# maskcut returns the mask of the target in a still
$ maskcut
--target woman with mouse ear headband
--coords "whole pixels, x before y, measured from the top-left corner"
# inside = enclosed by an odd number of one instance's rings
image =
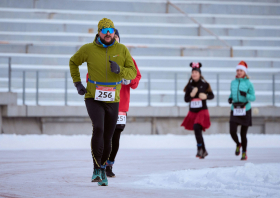
[[[202,132],[209,128],[211,124],[210,119],[209,113],[206,101],[215,98],[210,85],[204,78],[201,74],[201,69],[202,65],[201,63],[191,62],[190,65],[192,69],[192,73],[190,78],[187,84],[184,89],[185,95],[185,102],[190,103],[188,115],[185,118],[181,126],[185,127],[186,130],[194,130],[197,143],[197,153],[196,157],[200,157],[198,158],[203,159],[209,154],[206,150]]]

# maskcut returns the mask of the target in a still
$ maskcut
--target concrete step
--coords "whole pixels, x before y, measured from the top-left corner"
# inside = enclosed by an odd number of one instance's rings
[[[127,47],[133,56],[137,55],[158,56],[209,56],[230,57],[230,49],[228,48],[217,46],[213,47],[209,46],[192,46],[172,45],[168,45],[140,44],[141,45],[130,43],[124,43]],[[33,41],[22,42],[20,41],[14,42],[0,41],[0,52],[6,53],[8,52],[21,53],[44,54],[48,54],[52,53],[59,54],[74,54],[80,47],[84,43],[69,43],[61,42],[57,43],[53,42],[31,42]]]
[[[194,23],[191,19],[180,13],[145,13],[127,12],[123,12],[89,11],[66,10],[62,10],[36,9],[28,9],[6,8],[0,8],[0,18],[15,19],[40,19],[63,20],[70,20],[93,21],[98,21],[104,17],[112,19],[116,22],[153,23],[178,23],[179,20],[182,23]],[[189,14],[190,17],[192,17],[199,22],[205,24],[216,24],[249,25],[280,25],[280,17],[276,15],[275,16],[259,15],[246,15],[210,14]]]
[[[42,0],[38,1],[28,0],[15,0],[11,1],[7,0],[1,0],[0,7],[21,8],[53,9],[74,10],[98,11],[102,8],[107,11],[129,12],[160,13],[165,13],[168,8],[168,12],[173,13],[178,13],[178,11],[173,7],[169,5],[167,9],[166,1],[152,1],[154,2],[146,1],[111,1],[107,0],[87,1],[74,1],[64,0],[57,1],[55,0]],[[253,5],[251,2],[236,2],[232,1],[228,2],[214,1],[172,1],[180,8],[187,13],[203,13],[236,14],[253,14],[272,15],[276,15],[280,14],[279,3],[256,2],[255,1]]]
[[[180,36],[172,35],[174,36],[164,35],[155,35],[127,34],[120,32],[121,39],[121,43],[133,43],[140,44],[144,43],[155,44],[161,44],[184,45],[203,45],[212,46],[223,45],[223,43],[219,41],[215,38],[211,36]],[[82,44],[93,42],[96,34],[70,33],[62,33],[34,32],[12,32],[0,31],[0,41],[30,41],[34,42],[38,41],[43,42],[57,42],[55,43],[64,42],[79,42]],[[233,46],[280,46],[280,37],[239,37],[231,36],[233,37],[225,36],[221,36],[220,38],[225,41],[229,44]]]
[[[56,20],[48,20],[26,19],[0,19],[0,31],[31,31],[44,32],[42,31],[49,32],[70,32],[87,33],[90,31],[96,32],[98,21],[90,21]],[[129,34],[132,33],[156,34],[173,35],[198,35],[198,29],[196,24],[176,24],[172,23],[168,24],[150,23],[128,23],[124,22],[122,23],[115,23],[115,25],[121,32],[125,32]]]
[[[20,31],[51,32],[69,32],[86,33],[97,27],[98,21],[82,21],[60,20],[48,20],[26,19],[0,19],[0,31]],[[209,33],[195,24],[178,24],[172,23],[168,24],[152,23],[133,23],[120,22],[114,24],[121,32],[125,32],[127,34],[133,34],[135,33],[140,34],[165,35],[200,36],[209,36]],[[220,36],[243,36],[258,37],[262,36],[271,37],[280,37],[280,26],[253,26],[245,25],[247,26],[231,25],[218,25],[204,24],[203,26],[207,28],[216,34]]]
[[[232,2],[238,2],[236,3],[240,2],[244,3],[243,2],[249,3],[247,2],[252,2],[257,3],[255,2],[262,3],[280,3],[280,0],[244,0],[246,1],[242,0],[229,0]],[[210,2],[214,2],[212,1],[216,2],[223,1],[224,3],[224,0],[204,0],[205,3]],[[194,1],[192,0],[177,0],[174,2],[187,1]]]
[[[230,57],[230,49],[225,47],[217,46],[194,46],[172,45],[164,45],[146,44],[144,43],[140,45],[133,43],[124,43],[129,50],[132,56],[197,56],[220,57]],[[29,41],[25,42],[17,41],[16,42],[0,41],[0,52],[5,53],[20,53],[43,54],[48,54],[52,53],[59,54],[74,54],[79,48],[83,43],[56,42],[35,42]],[[233,46],[233,57],[241,57],[239,56],[247,57],[273,57],[278,58],[280,53],[280,47],[264,47],[260,46],[248,47],[243,47]]]
[[[280,58],[266,58],[244,57],[235,57],[231,58],[227,57],[185,57],[175,56],[177,57],[171,56],[167,57],[167,56],[163,57],[157,56],[134,56],[134,58],[137,62],[138,65],[150,67],[150,66],[157,67],[179,67],[188,65],[191,61],[198,61],[202,62],[205,67],[212,68],[214,64],[218,68],[231,67],[236,65],[242,60],[246,61],[251,68],[265,68],[263,67],[272,68],[280,68]],[[72,54],[65,55],[49,54],[34,54],[12,53],[0,53],[0,59],[0,63],[7,64],[7,58],[3,57],[12,57],[12,64],[47,65],[65,65],[69,63],[69,59],[71,58]]]

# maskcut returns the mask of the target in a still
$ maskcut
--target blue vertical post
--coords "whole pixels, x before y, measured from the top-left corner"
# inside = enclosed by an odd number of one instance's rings
[[[175,73],[174,80],[175,87],[174,85],[175,93],[175,99],[174,97],[175,101],[175,106],[177,106],[177,73]]]
[[[274,107],[275,105],[275,74],[273,74],[272,78],[273,76],[272,81],[272,102]]]
[[[12,73],[11,68],[11,57],[9,57],[8,60],[8,91],[11,92],[11,71]]]
[[[25,71],[23,71],[23,83],[22,90],[23,88],[22,95],[23,105],[25,105],[25,90],[26,84]]]
[[[67,106],[68,101],[67,103],[68,97],[67,99],[68,95],[68,89],[67,91],[68,87],[67,88],[68,84],[67,83],[68,75],[66,70],[65,75],[65,106]]]
[[[36,104],[38,107],[39,103],[39,71],[36,71]]]
[[[151,106],[151,84],[150,73],[148,73],[148,106]]]
[[[217,74],[217,106],[219,106],[219,88],[220,90],[219,85],[219,74]]]

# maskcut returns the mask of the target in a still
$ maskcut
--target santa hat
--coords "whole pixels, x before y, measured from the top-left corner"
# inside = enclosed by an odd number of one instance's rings
[[[247,74],[248,71],[248,67],[246,62],[242,61],[237,65],[236,70],[238,70],[238,69],[242,70]]]

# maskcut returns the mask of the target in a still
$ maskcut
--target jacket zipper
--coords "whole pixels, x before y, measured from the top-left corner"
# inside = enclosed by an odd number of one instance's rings
[[[106,82],[108,82],[107,77],[107,65],[108,61],[107,60],[107,56],[108,48],[106,48]]]
[[[239,91],[240,79],[239,80],[237,93],[238,103],[239,101],[239,97],[238,93]]]

